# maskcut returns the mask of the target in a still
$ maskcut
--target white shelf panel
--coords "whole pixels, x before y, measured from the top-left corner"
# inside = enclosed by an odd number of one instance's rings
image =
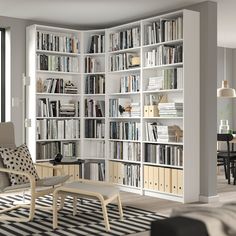
[[[44,139],[36,140],[36,142],[51,142],[62,141],[60,142],[67,141],[80,141],[80,139],[78,138],[76,139]]]
[[[142,93],[138,92],[127,92],[125,93],[112,93],[108,95],[111,96],[126,96],[135,95],[139,95]]]
[[[169,68],[178,67],[182,67],[183,65],[182,61],[181,63],[176,63],[170,64],[160,65],[147,67],[143,67],[143,70],[149,70],[163,68]]]
[[[36,53],[41,54],[45,54],[58,55],[67,56],[76,57],[81,55],[77,53],[60,52],[56,51],[42,50],[36,50]]]
[[[163,119],[166,120],[181,120],[184,118],[182,117],[143,117],[144,120],[154,120],[152,119],[163,120]]]
[[[152,144],[160,144],[173,145],[177,145],[181,146],[184,144],[181,142],[167,142],[153,141],[143,141],[143,143]]]
[[[42,70],[38,70],[35,72],[43,74],[51,74],[66,75],[81,75],[81,73],[77,72],[69,72],[55,71]]]
[[[85,75],[105,75],[105,72],[91,72],[89,73],[82,73]]]
[[[105,97],[105,94],[84,94],[84,97]]]
[[[148,162],[143,162],[143,165],[156,166],[170,168],[179,169],[183,169],[183,167],[182,166],[178,166],[163,164],[154,163]]]
[[[155,44],[143,45],[142,48],[152,48],[162,45],[177,45],[183,43],[183,39],[177,39],[179,40],[174,40],[163,42],[157,43]]]
[[[80,119],[80,117],[36,117],[36,119],[54,119],[63,120],[67,120]]]
[[[84,141],[105,141],[105,138],[84,138]]]
[[[164,89],[166,90],[162,89],[164,90],[157,90],[143,91],[144,94],[148,94],[159,93],[179,93],[183,92],[183,89]]]
[[[58,93],[36,93],[37,96],[58,96],[62,97],[60,96],[67,97],[80,97],[80,94],[72,94]]]
[[[130,52],[136,52],[140,51],[141,47],[135,47],[131,48],[124,49],[113,51],[109,51],[109,54],[116,54]]]
[[[95,56],[93,57],[98,56],[105,56],[105,53],[85,53],[82,55],[86,56],[90,56],[92,57]]]
[[[109,141],[123,142],[128,142],[141,143],[141,141],[137,140],[130,140],[116,139],[109,139]]]
[[[131,72],[139,72],[141,68],[139,67],[137,68],[132,68],[124,70],[112,71],[107,72],[110,74],[112,74],[124,73]]]
[[[119,162],[132,163],[137,164],[141,164],[141,162],[139,161],[123,160],[119,159],[109,159],[109,161]]]
[[[141,119],[141,117],[109,117],[109,119],[114,120],[132,120],[135,119],[133,120],[137,119]]]
[[[105,119],[105,117],[83,117],[83,119],[97,119],[95,120],[101,119]]]

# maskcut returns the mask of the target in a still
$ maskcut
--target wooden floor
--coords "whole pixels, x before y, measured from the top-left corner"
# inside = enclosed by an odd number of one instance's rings
[[[122,192],[121,195],[123,205],[127,205],[139,208],[148,210],[155,211],[163,215],[169,216],[173,208],[177,208],[182,207],[189,204],[184,204],[176,202],[159,199],[151,197],[137,195],[132,193]],[[223,204],[224,203],[232,201],[236,201],[236,185],[232,184],[228,185],[226,179],[225,181],[224,175],[220,175],[218,176],[217,177],[217,189],[219,197],[219,202],[217,203],[205,204],[207,203],[201,203],[191,204],[191,206],[204,206],[218,206]],[[144,232],[146,233],[142,233],[131,235],[134,236],[149,236],[151,232]]]

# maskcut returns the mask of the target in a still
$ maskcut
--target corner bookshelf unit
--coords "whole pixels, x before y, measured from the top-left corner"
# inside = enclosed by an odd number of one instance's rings
[[[37,123],[48,124],[53,127],[55,122],[73,123],[79,121],[79,136],[69,136],[73,140],[55,139],[61,146],[67,141],[78,144],[78,151],[76,155],[88,160],[89,172],[85,170],[84,177],[105,179],[118,185],[122,190],[186,203],[199,201],[199,163],[200,155],[199,134],[200,124],[199,115],[200,107],[199,103],[200,95],[199,76],[200,72],[199,59],[199,13],[187,10],[183,10],[106,29],[83,31],[76,31],[44,26],[29,26],[27,32],[28,64],[28,74],[31,78],[31,83],[28,95],[30,110],[28,115],[32,120],[32,127],[28,129],[28,143],[31,153],[36,157],[36,144],[43,143],[48,140],[37,140]],[[71,35],[79,39],[79,50],[75,52],[51,52],[37,49],[37,31]],[[37,57],[42,53],[49,56],[65,56],[78,59],[78,70],[69,72],[61,72],[38,70]],[[44,81],[48,78],[69,78],[78,88],[77,94],[51,93],[44,89],[42,93],[37,92],[36,87],[39,76]],[[76,101],[77,107],[75,117],[57,117],[44,116],[44,107],[60,99],[61,103],[69,104],[71,100]]]

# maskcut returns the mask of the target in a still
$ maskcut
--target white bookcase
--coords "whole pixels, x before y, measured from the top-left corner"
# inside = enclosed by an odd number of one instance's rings
[[[68,141],[75,142],[77,147],[76,156],[86,159],[91,159],[92,163],[105,162],[105,179],[116,183],[122,189],[131,192],[183,202],[193,202],[199,200],[199,161],[200,157],[199,134],[200,125],[199,118],[199,101],[200,97],[199,84],[200,69],[199,64],[199,13],[187,10],[179,11],[115,27],[98,30],[81,31],[36,25],[27,28],[27,74],[31,79],[31,84],[27,94],[28,117],[33,125],[27,129],[27,140],[32,156],[36,158],[36,144],[55,140],[37,140],[37,120],[79,120],[80,136],[71,140],[57,139],[61,146]],[[79,50],[75,52],[59,52],[37,49],[37,32],[62,35],[68,35],[79,39]],[[66,104],[71,100],[79,101],[79,115],[75,117],[38,117],[38,102],[40,98],[52,100],[59,99]],[[70,72],[58,72],[46,70],[37,70],[37,59],[40,54],[56,56],[65,56],[78,59],[78,69]],[[77,94],[54,93],[36,92],[38,77],[44,81],[47,78],[63,78],[71,81],[79,87]],[[153,133],[150,128],[155,129],[167,129],[168,134],[151,137]],[[178,140],[172,138],[173,126],[178,127],[183,131]],[[155,104],[157,100],[169,104],[158,110]],[[160,159],[162,154],[160,152],[166,153],[164,159]],[[126,107],[125,112],[121,107]],[[94,166],[90,169],[94,170]]]

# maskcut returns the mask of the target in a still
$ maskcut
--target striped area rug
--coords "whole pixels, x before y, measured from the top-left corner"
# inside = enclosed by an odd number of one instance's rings
[[[66,200],[64,208],[59,213],[59,228],[55,230],[52,229],[52,212],[42,211],[36,208],[36,214],[34,220],[31,222],[22,223],[10,222],[0,222],[0,235],[3,236],[28,235],[47,236],[66,236],[81,235],[85,236],[99,235],[106,236],[110,235],[119,236],[133,234],[150,230],[150,222],[158,219],[164,219],[165,217],[156,213],[127,206],[123,206],[124,215],[124,219],[122,222],[119,218],[119,214],[117,206],[114,204],[109,204],[107,208],[108,210],[109,220],[111,229],[110,232],[106,232],[103,220],[102,210],[98,201],[92,200],[84,199],[82,205],[80,200],[78,200],[78,211],[76,216],[72,216],[72,198],[68,197]],[[22,196],[16,195],[17,196],[0,197],[0,209],[10,206],[11,202],[22,200]],[[37,203],[42,206],[52,206],[52,196],[46,196],[44,197],[38,198]],[[10,216],[27,216],[29,210],[25,209],[17,209],[7,214]],[[30,200],[30,196],[26,195],[26,200]]]

